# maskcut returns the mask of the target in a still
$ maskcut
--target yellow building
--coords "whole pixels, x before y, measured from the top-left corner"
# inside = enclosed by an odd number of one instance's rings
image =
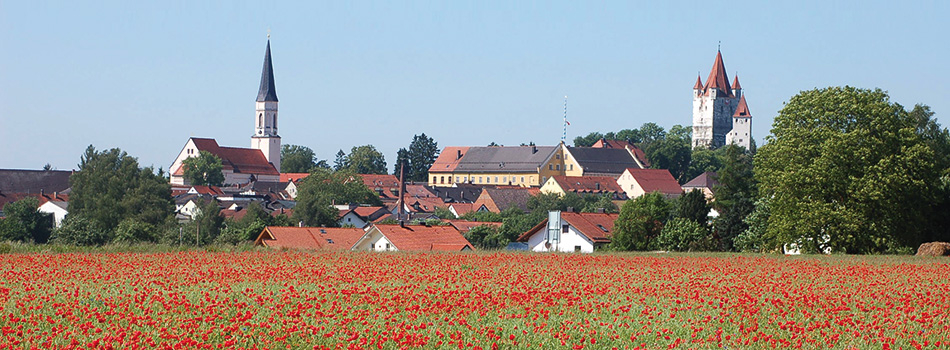
[[[529,187],[539,187],[553,176],[611,176],[618,177],[626,168],[639,166],[632,153],[624,149],[577,147],[569,147],[562,143],[556,146],[528,146],[506,147],[501,146],[479,147],[446,147],[429,170],[428,185],[450,187],[460,183],[483,185],[499,185]]]

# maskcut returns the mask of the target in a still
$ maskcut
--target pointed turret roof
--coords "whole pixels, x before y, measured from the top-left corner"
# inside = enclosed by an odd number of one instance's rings
[[[740,98],[740,100],[738,104],[735,112],[733,116],[735,118],[750,118],[752,117],[746,102],[744,93]]]
[[[738,80],[738,76],[737,74],[734,78],[732,85],[732,89],[736,90],[741,89],[741,86]]]
[[[278,100],[276,90],[271,55],[270,42],[268,38],[265,55],[259,92],[257,99],[257,102],[263,102],[268,101],[277,102]]]
[[[704,89],[708,94],[709,88],[717,88],[723,96],[731,97],[733,96],[724,64],[722,59],[721,52],[717,50],[717,55],[713,66],[707,79]]]
[[[701,89],[703,89],[703,85],[701,79],[701,78],[698,73],[696,83],[694,86],[694,90]]]

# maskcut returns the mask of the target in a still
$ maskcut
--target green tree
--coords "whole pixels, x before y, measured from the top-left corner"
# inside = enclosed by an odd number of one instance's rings
[[[602,139],[605,136],[599,132],[592,132],[585,136],[579,136],[574,139],[574,147],[589,147],[596,143],[597,141]]]
[[[94,220],[86,216],[69,214],[63,220],[60,227],[55,230],[52,241],[58,244],[86,246],[96,246],[105,244],[112,240],[112,231],[104,229]]]
[[[339,211],[331,206],[335,204],[347,204],[352,203],[378,205],[382,204],[377,194],[365,186],[358,174],[348,171],[340,171],[334,172],[319,168],[313,170],[309,176],[301,180],[298,186],[297,204],[294,209],[294,221],[302,221],[309,226],[324,226],[333,227],[337,226],[338,215]]]
[[[106,151],[98,152],[91,144],[81,158],[79,170],[70,177],[71,188],[69,207],[70,212],[68,216],[82,216],[92,222],[92,226],[106,230],[109,237],[120,221],[129,218],[155,226],[163,225],[174,212],[174,203],[171,197],[170,186],[162,174],[155,174],[151,167],[139,168],[137,159],[116,148]],[[76,240],[85,242],[91,240]]]
[[[720,249],[728,251],[734,250],[734,239],[749,227],[744,220],[753,211],[757,193],[753,172],[753,166],[752,155],[743,148],[735,145],[731,144],[724,147],[724,164],[722,168],[717,174],[719,185],[714,187],[714,199],[713,206],[720,214],[714,222],[715,233],[720,243]]]
[[[587,195],[582,197],[585,203],[581,208],[581,212],[590,213],[594,213],[603,210],[604,213],[617,213],[618,211],[616,204],[614,204],[610,195]]]
[[[669,251],[703,251],[712,250],[714,246],[709,236],[708,230],[702,225],[694,221],[687,218],[678,217],[671,220],[663,227],[661,232],[657,238],[657,246],[661,249]]]
[[[505,247],[509,241],[500,233],[498,228],[486,225],[481,225],[473,228],[463,236],[478,249],[500,249]]]
[[[686,193],[676,200],[676,212],[675,217],[682,218],[693,221],[705,228],[708,224],[708,216],[711,209],[707,201],[704,193],[700,190],[694,190]]]
[[[691,151],[689,145],[690,141],[677,138],[666,138],[649,143],[644,150],[651,164],[651,168],[658,169],[667,169],[679,183],[684,183],[690,179],[686,179],[691,157]]]
[[[688,168],[684,176],[685,181],[688,181],[706,172],[717,172],[722,168],[724,159],[724,148],[710,149],[702,147],[692,149]]]
[[[224,218],[220,213],[220,208],[214,199],[205,201],[201,200],[197,201],[197,213],[193,216],[193,220],[185,225],[183,231],[183,240],[185,244],[192,242],[196,242],[200,245],[205,245],[214,243],[224,227]]]
[[[188,158],[183,161],[184,177],[190,184],[200,186],[204,185],[221,186],[225,179],[222,171],[223,167],[221,159],[210,152],[202,150],[197,157],[192,157]]]
[[[126,218],[120,222],[116,228],[113,240],[115,242],[128,243],[151,242],[155,242],[158,238],[157,228],[153,225],[138,221],[132,218]]]
[[[433,214],[439,218],[442,219],[457,219],[456,215],[452,213],[449,209],[442,207],[436,207],[434,210]]]
[[[396,161],[394,164],[393,176],[394,174],[398,179],[400,175],[401,168],[405,167],[406,176],[408,175],[410,170],[409,163],[409,151],[404,148],[400,148],[397,152],[397,156]]]
[[[614,135],[616,140],[626,141],[634,144],[639,143],[643,141],[640,131],[637,129],[622,129]]]
[[[409,147],[408,152],[409,170],[407,179],[411,181],[426,181],[429,169],[440,153],[437,142],[432,138],[423,133],[420,135],[415,135]]]
[[[338,171],[343,169],[347,167],[347,159],[346,155],[343,151],[342,149],[336,153],[333,168],[333,170]]]
[[[764,196],[755,202],[753,211],[745,218],[744,222],[747,226],[747,229],[738,235],[735,240],[735,250],[742,252],[762,252],[767,249],[774,250],[781,246],[786,242],[766,242],[769,217],[770,217],[769,198]]]
[[[619,216],[615,223],[611,246],[613,250],[625,251],[636,250],[647,250],[655,248],[655,239],[660,233],[671,212],[671,205],[659,192],[653,192],[628,201],[622,206]]]
[[[321,167],[328,168],[326,161],[318,160],[313,150],[308,147],[296,145],[283,145],[281,149],[281,173],[305,173],[316,167]]]
[[[42,243],[46,243],[49,239],[52,227],[52,215],[38,211],[39,203],[38,199],[34,197],[29,197],[17,201],[6,204],[3,208],[5,219],[0,220],[0,240],[5,241],[12,241]]]
[[[357,146],[352,148],[350,153],[346,156],[344,169],[357,174],[386,174],[386,167],[385,157],[371,145]]]
[[[934,195],[940,193],[941,155],[946,133],[933,123],[924,106],[909,114],[901,105],[891,102],[885,91],[860,89],[845,86],[805,91],[791,98],[774,120],[772,134],[756,154],[755,173],[760,183],[762,197],[770,197],[770,212],[765,242],[799,243],[806,252],[817,252],[828,249],[850,253],[864,253],[897,251],[916,246],[926,237],[934,237],[934,204],[940,202]]]
[[[666,139],[666,132],[663,127],[651,122],[649,122],[644,124],[640,127],[639,132],[643,144],[648,144],[657,141]]]

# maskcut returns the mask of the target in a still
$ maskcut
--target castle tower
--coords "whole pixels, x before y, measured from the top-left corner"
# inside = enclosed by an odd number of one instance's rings
[[[752,137],[751,132],[752,116],[750,112],[744,95],[741,96],[737,107],[732,117],[733,119],[733,128],[727,135],[726,140],[726,144],[734,144],[751,150]],[[733,85],[735,87],[737,83]]]
[[[732,130],[733,118],[742,89],[738,87],[734,88],[730,85],[721,54],[717,50],[717,56],[704,86],[699,78],[694,86],[693,101],[693,128],[692,147],[717,148],[726,145],[726,135]]]
[[[251,139],[251,148],[261,150],[267,160],[280,172],[281,154],[281,139],[278,133],[278,126],[277,122],[278,112],[278,100],[276,92],[272,62],[271,55],[270,42],[268,38],[263,67],[260,87],[256,102],[255,125],[254,134]]]

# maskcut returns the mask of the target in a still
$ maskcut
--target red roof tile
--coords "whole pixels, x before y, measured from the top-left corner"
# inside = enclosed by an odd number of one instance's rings
[[[476,227],[483,226],[488,226],[497,228],[501,226],[502,223],[498,222],[484,222],[461,220],[444,220],[454,226],[459,232],[465,233]]]
[[[694,86],[694,90],[698,90],[703,89],[703,85],[701,79],[701,78],[698,74],[697,79],[697,80]]]
[[[741,95],[739,103],[733,117],[740,118],[751,118],[751,112],[750,112],[746,102],[745,95]]]
[[[55,194],[45,193],[41,195],[40,193],[10,193],[0,192],[0,211],[7,204],[27,198],[37,198],[40,206],[50,201],[59,201],[68,202],[68,195],[55,193]]]
[[[562,212],[561,219],[569,224],[582,234],[595,243],[610,243],[614,225],[618,217],[618,214],[595,213],[584,213]],[[527,242],[528,238],[543,229],[547,226],[547,218],[529,230],[519,236],[515,241],[522,242]]]
[[[736,75],[734,78],[731,88],[736,90],[741,89],[741,86],[738,80],[738,76]]]
[[[300,180],[309,176],[309,173],[281,173],[280,176],[279,181],[282,182],[296,182]]]
[[[470,147],[456,147],[445,147],[441,152],[438,158],[433,163],[429,170],[430,173],[453,172],[458,165],[460,161],[468,151]]]
[[[642,169],[628,168],[627,170],[633,177],[646,193],[650,193],[658,191],[664,194],[669,194],[674,195],[682,193],[682,189],[676,180],[675,180],[667,169]]]
[[[224,193],[219,187],[215,186],[192,186],[189,190],[194,189],[196,193],[200,194],[213,195],[223,195]]]
[[[277,169],[269,162],[261,151],[257,149],[229,147],[220,147],[214,139],[196,138],[192,138],[192,140],[199,151],[207,151],[222,159],[223,169],[232,171],[236,173],[264,175],[279,175]],[[180,166],[176,171],[176,175],[183,169]]]
[[[472,249],[471,243],[467,241],[457,229],[452,226],[394,225],[373,225],[376,229],[399,250],[406,251],[420,251],[443,250],[450,249],[454,251],[461,250],[466,247]]]
[[[269,226],[264,229],[255,242],[255,245],[261,245],[274,248],[309,249],[350,250],[353,246],[363,235],[364,231],[358,228],[332,228],[310,227],[285,227]]]
[[[568,192],[583,193],[624,193],[623,189],[619,185],[614,177],[608,176],[566,176],[556,175],[552,177],[564,191]]]
[[[725,67],[722,59],[721,52],[717,51],[717,55],[714,63],[706,82],[704,89],[704,93],[709,94],[711,88],[715,88],[719,90],[719,96],[733,97],[733,95],[728,79]]]
[[[454,209],[456,214],[460,216],[465,214],[474,210],[473,205],[473,203],[453,203],[449,204],[449,206]]]

